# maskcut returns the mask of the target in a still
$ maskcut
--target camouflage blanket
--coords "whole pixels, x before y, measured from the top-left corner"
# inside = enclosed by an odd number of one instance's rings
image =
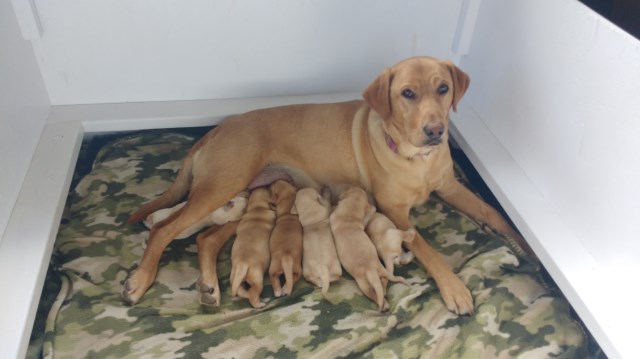
[[[446,309],[435,284],[416,261],[396,269],[396,274],[406,277],[410,286],[391,282],[388,289],[389,313],[379,313],[374,303],[362,295],[353,279],[346,274],[331,286],[326,296],[304,280],[299,281],[290,297],[275,298],[267,279],[262,297],[268,303],[264,309],[253,309],[246,300],[231,298],[229,289],[230,251],[233,240],[229,241],[220,253],[218,267],[222,299],[221,307],[208,307],[200,304],[196,283],[199,273],[194,236],[173,242],[164,253],[156,282],[136,306],[123,305],[121,295],[123,282],[140,258],[149,232],[142,224],[128,225],[126,221],[130,213],[165,190],[173,179],[187,151],[195,141],[193,137],[164,131],[140,134],[116,140],[101,148],[90,172],[77,183],[70,196],[69,220],[61,226],[54,250],[53,274],[60,278],[62,285],[47,317],[42,352],[45,357],[68,358],[265,358],[313,357],[416,358],[543,358],[547,357],[580,358],[590,357],[588,336],[571,314],[570,306],[560,293],[543,280],[537,263],[527,258],[505,238],[486,231],[482,224],[476,223],[435,198],[413,211],[412,218],[418,229],[440,252],[473,292],[476,310],[475,316],[456,316]]]

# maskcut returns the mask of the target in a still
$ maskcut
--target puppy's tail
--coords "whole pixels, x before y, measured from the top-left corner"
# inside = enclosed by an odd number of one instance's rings
[[[242,262],[237,265],[232,267],[231,276],[230,281],[231,279],[231,294],[235,297],[238,293],[240,288],[242,291],[241,285],[245,278],[248,272],[249,268],[248,264],[246,262]]]
[[[193,179],[192,172],[193,157],[190,154],[185,160],[175,180],[172,184],[161,196],[142,207],[132,214],[128,220],[128,224],[134,224],[146,218],[150,214],[157,211],[157,210],[173,206],[185,197],[191,186],[192,180]]]

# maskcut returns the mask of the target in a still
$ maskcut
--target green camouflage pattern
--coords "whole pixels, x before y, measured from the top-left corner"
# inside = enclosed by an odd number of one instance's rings
[[[219,308],[200,305],[196,283],[199,271],[194,237],[174,241],[163,254],[156,282],[137,305],[127,307],[121,299],[123,281],[141,258],[148,232],[142,224],[128,225],[126,221],[130,213],[158,195],[169,186],[194,140],[192,136],[160,131],[131,136],[111,142],[99,151],[91,171],[78,182],[70,196],[69,219],[62,224],[55,245],[51,271],[62,282],[46,321],[41,355],[50,358],[326,358],[342,357],[385,358],[585,358],[593,356],[593,344],[579,322],[572,316],[570,306],[559,291],[544,282],[538,263],[524,256],[507,239],[486,231],[482,225],[471,220],[435,198],[413,211],[412,218],[418,229],[446,259],[473,292],[476,311],[474,316],[456,316],[447,310],[434,283],[416,261],[396,268],[396,274],[406,277],[410,286],[390,282],[387,297],[391,308],[388,313],[380,313],[373,302],[361,294],[356,284],[347,274],[331,285],[326,297],[314,286],[301,279],[289,297],[274,298],[268,279],[262,297],[268,306],[261,309],[253,309],[246,300],[230,297],[230,240],[220,253],[218,266],[222,303]]]

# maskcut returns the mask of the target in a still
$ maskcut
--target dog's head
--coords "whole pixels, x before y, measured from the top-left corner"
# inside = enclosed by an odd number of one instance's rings
[[[456,107],[469,85],[469,76],[449,61],[443,61],[428,57],[413,57],[384,70],[363,92],[363,96],[368,105],[383,118],[383,125],[387,138],[387,143],[391,149],[408,158],[420,155],[425,155],[438,146],[447,145],[449,116],[449,109],[456,111]]]

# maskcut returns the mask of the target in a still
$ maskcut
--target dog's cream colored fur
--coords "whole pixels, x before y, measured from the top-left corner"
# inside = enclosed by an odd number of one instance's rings
[[[275,225],[271,234],[269,247],[271,254],[271,262],[269,268],[269,275],[275,297],[291,294],[293,287],[302,275],[302,256],[303,252],[302,231],[302,227],[297,214],[292,214],[292,209],[294,205],[296,197],[296,188],[289,183],[283,180],[278,180],[269,186],[273,197],[276,208],[276,220]],[[280,281],[282,275],[285,279],[284,288]]]
[[[342,274],[342,268],[337,253],[329,222],[329,218],[331,211],[330,194],[327,187],[323,191],[323,195],[313,188],[305,188],[297,191],[294,209],[298,215],[303,228],[303,274],[304,278],[322,289],[323,294],[327,293],[330,283],[340,278]]]
[[[334,237],[337,253],[341,263],[345,270],[353,277],[363,293],[377,304],[380,311],[386,311],[390,308],[385,298],[387,282],[391,279],[388,273],[379,261],[375,246],[365,232],[365,226],[376,210],[369,202],[365,191],[357,187],[352,187],[341,194],[338,204],[330,216],[330,225]]]
[[[397,229],[393,223],[387,217],[380,213],[375,213],[370,220],[365,229],[366,232],[371,239],[375,246],[379,257],[381,258],[389,274],[393,276],[394,265],[405,264],[409,263],[414,257],[411,252],[404,252],[402,247],[404,243],[412,242],[416,234],[414,229],[401,230]]]
[[[238,224],[236,238],[231,251],[231,257],[232,267],[230,275],[231,291],[232,296],[237,296],[248,299],[253,308],[260,308],[266,305],[260,301],[260,295],[263,289],[264,275],[268,268],[270,262],[269,239],[274,225],[276,214],[271,208],[272,199],[270,191],[265,188],[258,188],[253,190],[250,196],[246,211]]]
[[[359,186],[372,194],[379,210],[401,229],[410,229],[409,209],[427,200],[432,192],[463,212],[526,245],[497,211],[485,203],[456,180],[448,143],[449,110],[455,108],[469,86],[469,76],[450,62],[427,57],[415,57],[403,61],[382,72],[363,92],[364,101],[327,104],[293,105],[254,111],[229,118],[200,140],[188,154],[174,183],[162,196],[141,208],[130,217],[131,223],[141,220],[154,211],[174,205],[188,194],[188,204],[151,230],[149,241],[138,267],[127,280],[123,294],[126,301],[133,304],[140,299],[155,280],[161,254],[173,238],[245,189],[264,168],[276,166],[290,174],[299,188],[328,186],[333,190],[341,186]],[[461,314],[473,312],[473,301],[470,291],[439,254],[417,232],[414,240],[407,245],[437,284],[448,310]]]

